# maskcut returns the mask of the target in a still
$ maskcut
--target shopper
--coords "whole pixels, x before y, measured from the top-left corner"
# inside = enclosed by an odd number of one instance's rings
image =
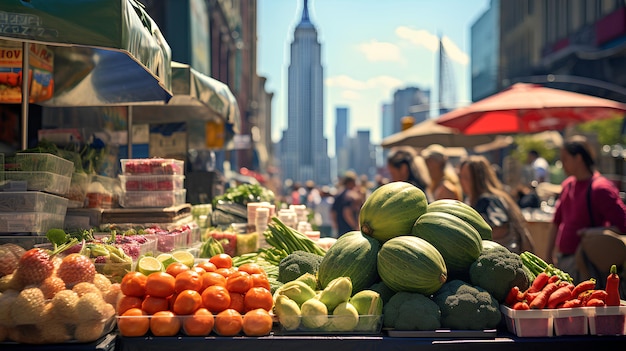
[[[549,164],[546,159],[540,156],[537,150],[532,149],[528,152],[527,157],[527,163],[530,165],[532,174],[531,173],[531,178],[529,183],[533,181],[537,181],[539,183],[547,181],[549,178]]]
[[[463,200],[461,187],[459,179],[455,171],[449,163],[446,148],[438,144],[432,144],[420,152],[427,166],[431,180],[431,183],[428,189],[434,200],[445,199],[455,199],[461,201]]]
[[[331,215],[337,232],[337,236],[340,236],[350,231],[359,230],[359,226],[358,217],[360,209],[360,204],[362,204],[362,196],[357,187],[357,174],[351,171],[347,171],[341,182],[342,188],[339,194],[335,196],[333,205],[331,211]]]
[[[401,146],[392,148],[389,153],[387,159],[387,165],[390,175],[390,181],[403,181],[411,183],[423,191],[426,195],[429,202],[433,199],[428,190],[431,181],[425,161],[420,155],[418,155],[414,148],[406,146]]]
[[[594,234],[608,230],[622,234],[626,233],[626,206],[620,198],[618,189],[612,182],[600,174],[595,168],[594,153],[587,140],[584,136],[572,136],[566,140],[560,151],[560,158],[567,177],[562,183],[562,191],[557,203],[549,238],[549,248],[550,258],[561,269],[569,273],[577,280],[578,273],[575,254],[581,240],[581,236]]]
[[[466,202],[479,212],[492,228],[492,240],[498,242],[513,252],[518,253],[525,251],[534,251],[534,243],[528,231],[527,224],[518,206],[511,196],[503,188],[502,183],[498,180],[494,170],[487,159],[480,155],[470,155],[460,163],[460,180],[463,192],[466,196]]]

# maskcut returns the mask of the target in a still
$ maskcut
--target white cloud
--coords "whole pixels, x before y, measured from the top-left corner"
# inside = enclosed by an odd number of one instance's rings
[[[364,53],[367,60],[373,62],[387,61],[390,62],[402,62],[406,61],[403,58],[399,48],[395,44],[387,42],[381,42],[374,40],[372,40],[369,42],[358,44],[357,49],[363,53]]]
[[[360,100],[362,97],[359,93],[352,90],[344,90],[340,95],[342,99],[347,100],[351,100],[353,101]]]
[[[422,47],[432,52],[437,52],[439,44],[439,39],[436,35],[424,30],[417,30],[405,26],[401,26],[396,28],[395,32],[397,36],[408,41],[415,46]],[[452,60],[463,65],[467,65],[469,62],[469,56],[464,52],[448,37],[444,36],[441,40],[448,56]]]
[[[376,88],[392,89],[404,85],[405,82],[395,77],[384,75],[372,77],[364,81],[355,79],[346,75],[340,75],[338,76],[330,77],[325,80],[326,86],[333,88],[341,88],[351,90],[362,90]]]

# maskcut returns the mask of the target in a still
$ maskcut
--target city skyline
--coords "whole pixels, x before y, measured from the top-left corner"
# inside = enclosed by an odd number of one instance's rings
[[[460,105],[469,101],[469,30],[471,23],[490,6],[488,0],[463,2],[453,1],[412,1],[396,0],[384,3],[366,0],[362,1],[345,0],[337,1],[318,0],[309,2],[311,21],[318,30],[322,47],[322,64],[325,70],[324,95],[325,136],[329,139],[330,156],[334,156],[334,112],[337,107],[348,107],[351,111],[349,136],[354,138],[357,130],[370,130],[373,144],[378,144],[382,139],[382,105],[393,102],[393,91],[411,86],[429,90],[435,89],[438,41],[441,36],[459,81],[457,94]],[[267,77],[267,89],[274,93],[272,139],[277,142],[286,126],[286,87],[287,43],[291,40],[295,24],[301,12],[302,1],[263,1],[259,1],[259,74]],[[450,13],[443,10],[453,3],[457,11]],[[354,9],[358,9],[358,15],[352,15]]]

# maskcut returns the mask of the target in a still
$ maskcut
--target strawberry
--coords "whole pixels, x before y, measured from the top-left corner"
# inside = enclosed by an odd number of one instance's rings
[[[44,281],[48,277],[52,275],[54,269],[54,265],[47,250],[39,248],[34,248],[25,252],[20,258],[18,262],[18,265],[15,271],[15,278],[25,286],[33,284],[38,284]]]
[[[76,253],[72,253],[63,258],[57,271],[57,276],[63,280],[68,288],[71,288],[75,285],[82,282],[93,282],[96,271],[94,263],[86,256]]]

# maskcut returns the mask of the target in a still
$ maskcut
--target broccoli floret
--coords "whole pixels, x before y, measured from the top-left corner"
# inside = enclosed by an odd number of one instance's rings
[[[400,291],[393,295],[383,307],[383,323],[386,328],[393,328],[397,330],[434,330],[440,327],[441,312],[439,306],[430,299],[422,294],[419,293],[405,292]]]
[[[499,303],[503,303],[508,293],[512,287],[517,286],[523,291],[527,289],[530,283],[528,275],[524,270],[524,265],[519,255],[510,251],[504,248],[495,248],[483,252],[478,258],[470,267],[469,273],[471,284],[479,286],[489,292]]]
[[[317,276],[318,269],[323,258],[324,257],[316,254],[298,250],[285,257],[279,264],[278,281],[285,283],[296,279],[307,272]]]
[[[461,280],[451,280],[443,285],[434,295],[433,300],[439,307],[441,311],[441,327],[460,330],[475,330],[492,329],[496,327],[500,321],[501,315],[498,302],[485,290],[477,286],[473,286]]]
[[[385,305],[396,292],[389,288],[384,282],[380,281],[376,283],[375,283],[367,289],[375,291],[379,293]]]

